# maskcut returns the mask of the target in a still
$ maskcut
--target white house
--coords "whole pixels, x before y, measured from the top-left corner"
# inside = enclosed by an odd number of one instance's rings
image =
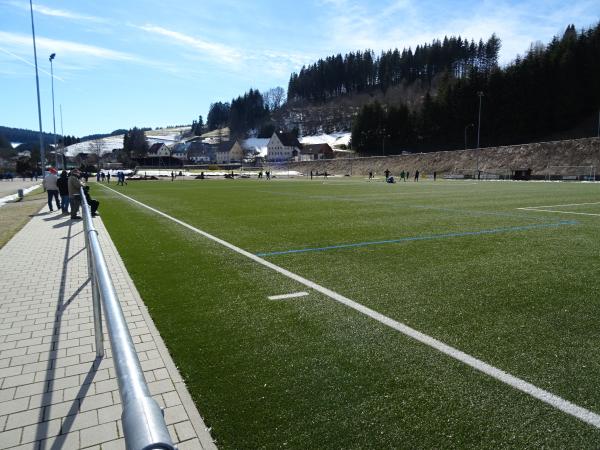
[[[155,143],[149,148],[147,156],[152,157],[166,157],[170,156],[170,151],[167,145],[163,143]]]
[[[291,133],[274,132],[267,145],[267,161],[287,161],[298,158],[302,146],[295,135]]]

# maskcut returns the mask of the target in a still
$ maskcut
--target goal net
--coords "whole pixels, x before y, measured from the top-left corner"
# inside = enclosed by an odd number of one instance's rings
[[[511,180],[511,170],[504,168],[493,168],[483,167],[478,170],[475,168],[466,169],[462,168],[454,168],[451,172],[444,175],[444,178],[451,179],[496,180]]]
[[[547,181],[593,181],[596,177],[596,167],[592,165],[576,166],[569,166],[566,165],[562,166],[547,166],[545,177]]]

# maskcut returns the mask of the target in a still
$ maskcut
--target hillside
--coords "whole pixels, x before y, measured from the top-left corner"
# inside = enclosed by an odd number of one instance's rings
[[[380,175],[388,168],[396,176],[403,170],[413,172],[417,169],[422,173],[431,175],[435,171],[441,175],[475,170],[479,159],[479,169],[486,172],[503,173],[512,170],[531,169],[534,176],[545,176],[548,167],[553,167],[554,172],[568,175],[571,171],[566,168],[558,169],[557,166],[594,166],[597,171],[600,166],[600,138],[588,138],[582,139],[546,142],[518,145],[465,150],[447,151],[380,157],[329,160],[291,163],[290,168],[307,174],[310,170],[322,172],[327,171],[331,174],[344,175],[366,175],[371,171]]]

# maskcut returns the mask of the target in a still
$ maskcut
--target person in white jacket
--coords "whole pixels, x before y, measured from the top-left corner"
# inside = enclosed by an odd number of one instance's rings
[[[49,210],[53,212],[52,199],[54,198],[56,204],[57,210],[61,210],[61,207],[58,194],[59,192],[57,183],[58,179],[56,169],[50,167],[49,174],[43,179],[43,186],[47,193],[48,202]]]

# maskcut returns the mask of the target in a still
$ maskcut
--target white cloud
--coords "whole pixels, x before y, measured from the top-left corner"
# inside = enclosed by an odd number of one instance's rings
[[[11,52],[1,47],[0,48],[0,52],[7,54],[12,57],[19,60],[24,63],[33,67],[35,67],[35,64],[22,57]],[[43,69],[38,67],[39,71],[50,76],[52,76],[53,75],[49,72],[48,72]],[[11,71],[6,71],[3,73],[13,75],[17,74],[17,72]],[[65,81],[63,79],[55,75],[54,74],[54,79],[61,81]]]
[[[170,30],[160,26],[149,24],[134,27],[145,31],[149,33],[169,38],[175,43],[193,48],[212,58],[217,58],[221,61],[231,64],[237,64],[242,58],[242,53],[235,49],[219,43],[213,42],[189,35],[176,31]]]
[[[330,26],[330,31],[321,48],[328,53],[370,48],[377,52],[393,48],[412,47],[451,35],[475,40],[486,39],[494,32],[502,40],[500,63],[507,63],[526,50],[533,41],[541,41],[546,43],[556,34],[562,32],[568,23],[574,23],[580,28],[595,24],[600,18],[597,0],[581,0],[570,3],[568,7],[555,1],[541,1],[534,0],[514,2],[506,0],[486,0],[470,6],[466,3],[460,7],[446,2],[423,3],[410,0],[387,0],[377,4],[348,0],[319,0],[328,15],[322,20]]]
[[[105,23],[107,20],[102,18],[78,13],[70,11],[52,8],[39,4],[33,3],[33,10],[37,13],[44,15],[80,21],[89,21],[99,23]],[[15,1],[7,1],[3,3],[29,11],[29,6],[27,3]]]
[[[52,52],[69,57],[91,57],[105,60],[120,61],[143,62],[141,58],[130,54],[101,47],[68,41],[51,39],[43,37],[36,37],[36,45],[39,51]],[[5,45],[10,45],[17,48],[31,48],[32,44],[32,36],[0,31],[0,41]]]

